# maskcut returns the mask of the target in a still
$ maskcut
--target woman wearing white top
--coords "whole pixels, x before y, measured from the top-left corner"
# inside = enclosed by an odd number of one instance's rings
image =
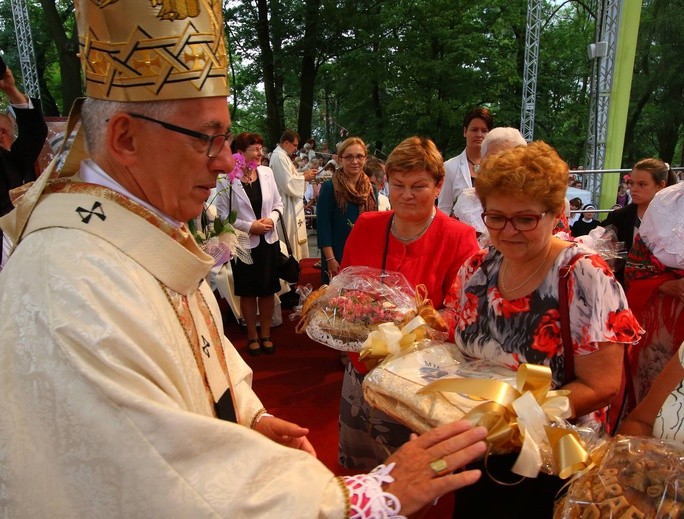
[[[249,244],[252,260],[251,264],[244,263],[238,258],[231,262],[234,278],[234,294],[240,297],[240,308],[246,325],[248,338],[247,349],[250,355],[257,355],[262,352],[269,354],[274,353],[275,348],[270,336],[270,331],[275,304],[274,296],[280,289],[277,267],[280,249],[276,224],[283,209],[283,203],[275,182],[273,171],[269,167],[259,166],[263,151],[263,139],[259,134],[245,132],[237,135],[233,143],[233,149],[244,158],[245,169],[243,177],[234,179],[228,188],[228,180],[219,178],[217,187],[221,191],[216,204],[220,216],[225,219],[232,210],[238,211],[235,227],[249,235]],[[259,338],[257,330],[257,307],[258,311],[261,338]]]
[[[481,144],[485,137],[494,125],[492,114],[487,108],[478,107],[470,110],[466,115],[463,122],[463,135],[466,140],[466,148],[462,153],[445,162],[445,179],[438,200],[438,208],[448,215],[452,216],[454,206],[460,194],[464,189],[473,187],[481,161]]]
[[[655,380],[646,396],[636,408],[627,417],[618,431],[621,434],[641,436],[652,436],[658,438],[678,441],[684,443],[684,415],[680,412],[684,406],[684,343],[679,347],[678,354],[672,358]]]

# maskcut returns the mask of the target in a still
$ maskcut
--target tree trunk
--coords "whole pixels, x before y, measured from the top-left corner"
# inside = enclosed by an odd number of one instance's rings
[[[382,109],[380,85],[377,80],[374,80],[372,87],[372,101],[374,108],[375,119],[376,135],[378,136],[375,143],[375,148],[373,153],[382,152],[383,144],[383,138],[382,140],[384,126],[383,109]]]
[[[274,68],[274,92],[276,107],[276,119],[269,121],[269,128],[273,123],[279,138],[285,128],[284,99],[284,81],[285,67],[282,62],[282,52],[283,30],[284,24],[280,7],[280,2],[277,0],[270,0],[271,20],[270,30],[272,37],[272,52]]]
[[[256,29],[260,50],[266,101],[268,134],[267,137],[269,146],[273,149],[278,142],[283,129],[279,126],[279,119],[277,98],[275,84],[275,68],[273,52],[270,41],[270,35],[268,17],[268,4],[267,0],[257,0],[258,16]]]
[[[320,0],[309,0],[306,4],[304,37],[302,43],[303,50],[302,55],[300,82],[300,97],[298,117],[298,132],[302,140],[307,140],[311,135],[315,80],[317,71],[316,67],[315,58],[318,47],[318,33]]]
[[[663,121],[661,126],[656,133],[659,158],[667,163],[672,164],[682,125],[679,121]]]
[[[628,118],[625,131],[624,148],[623,155],[627,158],[630,163],[636,161],[633,150],[634,138],[634,133],[642,112],[644,108],[647,104],[651,97],[652,92],[649,87],[645,92],[637,101],[633,112]]]
[[[78,56],[78,37],[76,29],[70,39],[67,34],[62,20],[57,10],[54,0],[40,0],[45,17],[45,22],[58,50],[61,78],[61,89],[63,101],[62,114],[68,113],[75,99],[83,95],[81,79],[81,68]]]
[[[60,116],[60,111],[55,99],[48,87],[44,74],[39,73],[38,78],[40,93],[40,102],[42,109],[44,115],[50,117]],[[34,45],[34,49],[36,62],[36,67],[38,71],[42,71],[46,69],[46,63],[47,61],[45,53],[46,49],[44,45]]]

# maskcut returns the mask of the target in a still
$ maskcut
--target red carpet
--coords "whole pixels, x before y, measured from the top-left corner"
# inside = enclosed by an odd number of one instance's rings
[[[296,321],[289,320],[291,311],[283,309],[283,324],[272,329],[272,337],[277,350],[273,356],[261,355],[253,358],[246,352],[246,334],[230,314],[226,319],[226,334],[240,352],[254,372],[254,389],[268,411],[281,418],[310,429],[309,439],[316,450],[319,460],[337,475],[349,474],[337,463],[338,437],[338,412],[343,370],[340,352],[314,342],[305,335],[296,334],[294,330]],[[320,270],[312,267],[317,258],[302,260],[301,283],[309,283],[315,288],[320,286]],[[426,518],[434,519],[451,517],[454,496],[449,495],[442,498],[437,506],[431,509]]]

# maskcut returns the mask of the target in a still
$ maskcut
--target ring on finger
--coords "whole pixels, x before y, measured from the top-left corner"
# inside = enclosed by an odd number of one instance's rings
[[[451,472],[448,467],[447,461],[443,458],[439,458],[429,463],[430,468],[435,475],[435,476],[440,477]]]

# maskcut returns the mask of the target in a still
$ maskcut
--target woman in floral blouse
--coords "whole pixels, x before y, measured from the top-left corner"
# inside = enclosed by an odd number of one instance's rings
[[[483,164],[475,190],[484,207],[483,219],[490,233],[493,246],[475,254],[462,267],[444,303],[454,311],[454,336],[457,346],[467,357],[487,360],[516,371],[522,362],[545,365],[552,369],[554,385],[571,391],[570,398],[578,422],[606,426],[606,408],[618,393],[621,383],[624,345],[637,342],[641,329],[627,306],[625,295],[606,264],[599,256],[553,236],[553,230],[562,215],[569,168],[554,149],[541,141],[495,155]],[[489,475],[511,482],[510,468],[517,455],[490,456],[482,478],[471,492],[457,492],[456,517],[552,517],[554,495],[563,483],[559,478],[543,475],[514,486],[498,485]],[[564,381],[564,359],[559,316],[559,270],[578,254],[587,253],[575,263],[568,281],[568,297],[575,379]]]

